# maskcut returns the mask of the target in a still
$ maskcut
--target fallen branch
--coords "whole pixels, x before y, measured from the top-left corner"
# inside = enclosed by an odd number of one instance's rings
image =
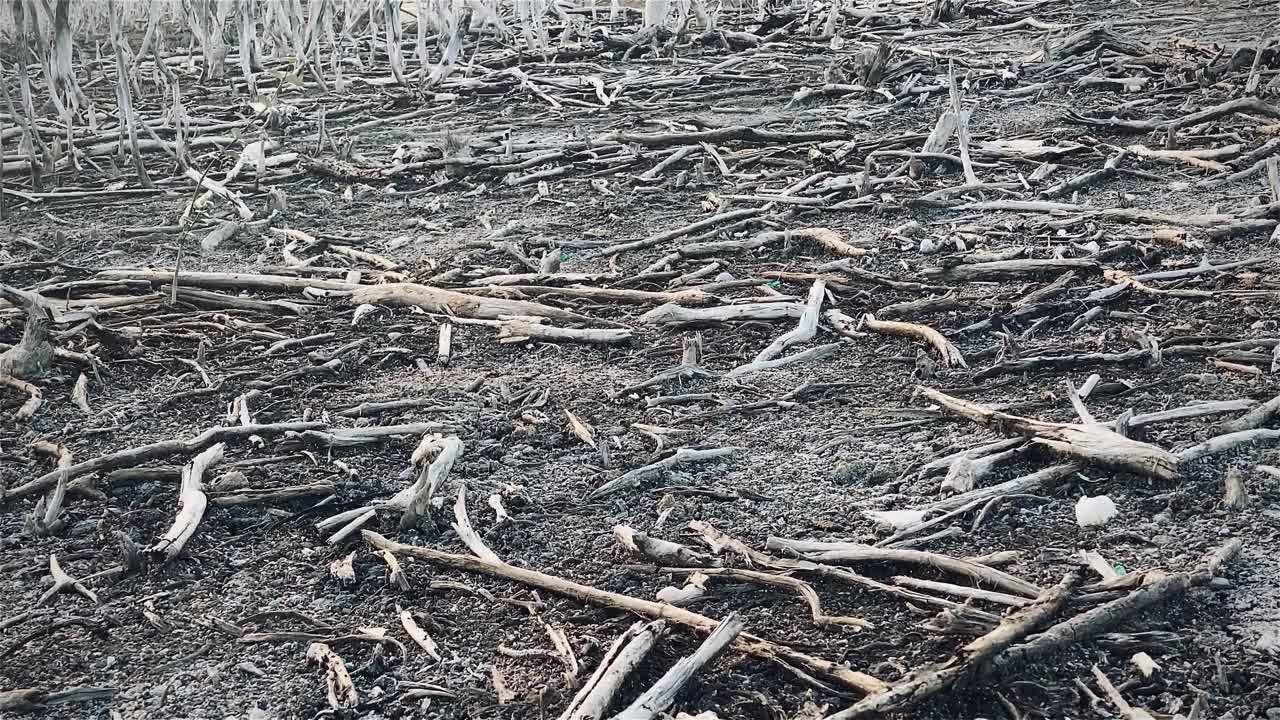
[[[543,573],[473,556],[452,554],[427,548],[397,543],[371,531],[363,531],[362,535],[373,548],[397,554],[408,555],[445,566],[509,580],[600,606],[626,610],[651,619],[666,619],[709,634],[721,621],[668,604],[636,598],[576,583]],[[887,687],[883,681],[825,660],[807,655],[778,644],[744,633],[733,644],[734,649],[749,655],[782,664],[786,667],[798,666],[806,671],[831,680],[843,687],[865,693],[879,692]]]
[[[786,356],[770,360],[757,360],[731,370],[726,376],[731,378],[738,377],[787,366],[825,358],[835,354],[842,348],[842,343],[837,342],[818,346]]]
[[[665,621],[657,620],[649,623],[636,623],[615,641],[605,654],[596,670],[571,701],[558,720],[601,720],[623,683],[648,655],[659,638],[665,634],[666,626]]]
[[[877,333],[918,339],[932,346],[939,355],[944,366],[967,368],[967,364],[958,348],[936,330],[925,325],[903,322],[877,320],[874,315],[868,313],[864,316],[860,326]]]
[[[982,502],[1007,495],[1026,494],[1033,494],[1051,489],[1059,483],[1082,469],[1080,465],[1073,463],[1065,463],[1051,466],[1027,475],[1018,477],[992,486],[977,488],[937,501],[923,508],[931,512],[949,512],[965,506]]]
[[[1178,456],[1154,445],[1125,437],[1102,425],[1087,425],[1046,422],[1007,414],[983,405],[955,398],[939,391],[917,385],[917,393],[940,405],[943,409],[1009,435],[1024,435],[1059,454],[1107,466],[1121,468],[1146,476],[1168,481],[1179,478]]]
[[[785,575],[740,568],[709,567],[685,568],[661,567],[659,572],[685,574],[699,573],[712,577],[723,577],[758,584],[785,588],[798,593],[808,606],[814,624],[819,627],[844,627],[859,630],[873,627],[871,623],[861,617],[829,615],[823,610],[819,596],[812,585],[796,578]]]
[[[726,305],[703,308],[687,308],[672,304],[662,305],[642,315],[640,319],[642,323],[651,325],[658,324],[684,325],[705,324],[721,322],[766,321],[785,319],[797,319],[803,316],[806,307],[797,303],[777,302],[779,303],[750,303],[734,305]]]
[[[681,464],[711,461],[738,453],[740,448],[729,447],[713,449],[700,449],[680,448],[672,455],[663,459],[632,470],[598,487],[587,495],[587,501],[593,501],[622,490],[635,487],[645,480],[659,475]]]
[[[738,637],[745,625],[744,621],[734,613],[722,620],[703,642],[693,655],[682,658],[655,683],[623,711],[614,716],[613,720],[653,720],[670,707],[681,690],[701,668],[717,656]]]
[[[13,420],[19,422],[28,420],[32,417],[42,404],[42,391],[33,384],[9,375],[0,375],[0,384],[27,394],[28,398],[13,415]]]
[[[652,305],[667,303],[686,305],[700,305],[710,300],[710,296],[702,290],[694,289],[655,292],[615,288],[602,288],[578,286],[563,287],[555,286],[499,286],[468,288],[459,292],[467,295],[482,294],[488,296],[539,296],[546,295],[590,299],[598,302]]]
[[[633,339],[633,332],[629,329],[563,328],[544,324],[538,319],[508,319],[497,321],[499,343],[509,344],[533,341],[555,343],[579,343],[601,345],[628,345]]]
[[[1190,463],[1212,455],[1223,453],[1242,445],[1260,442],[1280,441],[1280,429],[1255,429],[1234,432],[1216,436],[1180,452],[1177,456],[1179,463]]]
[[[542,304],[519,300],[485,297],[413,283],[391,283],[371,286],[355,286],[348,299],[352,305],[371,304],[381,304],[419,307],[430,312],[466,318],[493,319],[528,316],[579,322],[589,322],[590,318],[568,311]]]
[[[197,455],[192,462],[183,468],[178,503],[179,510],[170,529],[146,551],[151,554],[162,557],[162,563],[168,563],[176,558],[196,531],[207,507],[208,501],[203,485],[203,475],[208,468],[217,464],[222,460],[224,447],[223,443],[217,443]]]
[[[1206,584],[1218,573],[1220,567],[1238,554],[1243,544],[1240,539],[1232,539],[1206,556],[1194,570],[1166,575],[1124,596],[1052,626],[1028,642],[1011,647],[991,664],[990,672],[1021,671],[1039,660],[1107,631],[1131,618],[1142,610],[1182,594],[1189,588]]]
[[[806,559],[817,562],[850,563],[897,563],[932,567],[999,588],[1008,592],[1029,597],[1037,597],[1042,590],[1036,585],[1001,571],[962,559],[940,554],[920,551],[883,548],[858,543],[805,541],[770,536],[765,543],[768,550],[797,554]]]
[[[1019,373],[1033,370],[1052,369],[1077,369],[1102,365],[1124,364],[1148,360],[1152,357],[1151,349],[1137,349],[1114,353],[1098,352],[1051,356],[1039,356],[1013,359],[1001,362],[984,369],[973,375],[977,379],[983,379],[1006,373]]]
[[[74,478],[88,473],[133,466],[176,455],[194,454],[213,444],[257,435],[265,438],[290,432],[301,432],[328,427],[324,422],[293,422],[273,424],[214,427],[188,440],[167,440],[102,455],[66,468],[60,468],[10,490],[0,500],[9,497],[21,497],[42,492],[53,486],[64,473],[68,481]]]
[[[847,720],[867,715],[897,712],[908,708],[931,696],[961,684],[979,674],[987,663],[1016,642],[1030,634],[1042,623],[1056,614],[1062,607],[1080,578],[1078,573],[1068,573],[1057,585],[1042,592],[1033,603],[1004,618],[996,628],[967,644],[951,660],[914,671],[885,691],[865,698],[843,711],[827,716],[824,720]]]
[[[826,283],[822,280],[816,280],[811,288],[805,305],[805,309],[796,328],[780,336],[756,356],[755,362],[771,360],[777,357],[790,346],[810,341],[816,334],[819,315],[826,291]],[[729,373],[730,377],[734,376],[736,370]]]
[[[1222,424],[1220,429],[1225,433],[1235,433],[1259,428],[1275,416],[1280,415],[1280,394],[1276,397],[1253,408],[1240,417]]]

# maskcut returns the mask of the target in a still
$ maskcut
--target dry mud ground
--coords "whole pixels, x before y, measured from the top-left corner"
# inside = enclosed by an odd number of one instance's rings
[[[1280,288],[1278,252],[1266,228],[1214,238],[1211,227],[1153,234],[1152,223],[914,206],[909,200],[965,181],[957,166],[944,162],[917,182],[882,186],[844,209],[829,207],[858,195],[800,193],[811,205],[773,205],[763,221],[704,239],[741,239],[765,228],[827,227],[870,252],[853,265],[901,281],[956,287],[958,303],[908,317],[942,330],[969,360],[934,377],[913,376],[918,346],[910,339],[870,334],[842,340],[824,324],[813,344],[843,342],[835,356],[735,379],[724,373],[752,358],[793,321],[723,324],[700,328],[709,378],[693,378],[662,389],[614,395],[679,361],[682,338],[692,333],[639,321],[650,307],[543,296],[541,300],[635,328],[629,347],[497,342],[492,327],[455,323],[448,365],[435,362],[442,317],[382,306],[356,323],[343,299],[252,291],[252,297],[309,303],[303,316],[205,309],[181,302],[105,309],[96,320],[127,341],[116,345],[81,334],[64,346],[94,351],[102,366],[89,376],[88,415],[70,398],[80,368],[66,361],[38,381],[45,402],[28,422],[14,419],[22,398],[0,393],[0,484],[12,489],[49,470],[30,444],[49,439],[68,448],[77,461],[226,424],[229,403],[255,388],[249,406],[257,423],[330,418],[335,428],[357,423],[338,412],[370,400],[428,399],[359,423],[436,421],[448,426],[466,445],[445,486],[449,499],[465,484],[472,523],[497,555],[511,563],[643,599],[681,580],[619,547],[611,529],[620,524],[702,548],[686,527],[702,520],[760,550],[768,537],[870,541],[883,537],[864,509],[904,509],[937,500],[940,477],[914,471],[931,459],[998,439],[994,432],[931,410],[911,393],[916,381],[1043,420],[1074,421],[1063,381],[1079,386],[1095,371],[1100,388],[1086,400],[1091,413],[1104,419],[1278,392],[1267,339],[1280,337],[1276,296],[1226,293]],[[1277,15],[1274,3],[996,3],[945,23],[941,34],[901,23],[919,9],[886,10],[862,26],[842,25],[843,48],[804,36],[783,38],[717,68],[730,51],[692,47],[677,59],[620,59],[596,51],[546,61],[528,55],[513,65],[542,80],[538,93],[506,76],[460,88],[454,102],[354,81],[343,96],[309,91],[281,96],[296,109],[291,123],[270,133],[284,151],[310,152],[321,106],[330,114],[326,130],[352,143],[357,164],[384,166],[400,143],[465,132],[479,158],[509,136],[518,149],[568,147],[612,132],[690,132],[744,124],[784,132],[845,131],[860,149],[837,160],[842,140],[712,138],[727,173],[696,140],[636,147],[634,163],[596,162],[572,150],[564,160],[535,168],[568,168],[526,185],[483,170],[361,183],[284,165],[260,185],[239,180],[233,187],[260,214],[281,189],[289,207],[272,224],[350,243],[400,262],[409,278],[422,281],[459,269],[439,283],[512,271],[512,257],[490,242],[508,239],[535,260],[558,246],[564,271],[632,276],[689,238],[623,253],[612,263],[595,249],[681,227],[722,208],[761,207],[763,200],[721,205],[723,195],[773,195],[818,171],[885,176],[902,157],[879,156],[865,163],[871,148],[918,150],[946,102],[946,88],[893,105],[877,93],[793,98],[836,73],[854,77],[853,54],[891,40],[890,66],[908,68],[883,87],[945,82],[948,57],[969,86],[974,145],[999,139],[1085,145],[1024,195],[1040,160],[974,151],[986,199],[1034,198],[1039,189],[1101,166],[1118,146],[1164,147],[1167,131],[1131,132],[1069,122],[1068,115],[1174,118],[1242,95],[1252,56],[1230,63]],[[308,633],[329,639],[384,627],[396,644],[331,641],[346,662],[365,717],[540,718],[558,716],[570,691],[545,626],[562,629],[586,677],[634,615],[408,559],[408,590],[388,584],[386,568],[357,538],[332,548],[314,525],[331,514],[385,500],[408,483],[415,436],[356,447],[281,448],[275,439],[228,442],[224,466],[210,470],[213,482],[234,468],[252,489],[332,483],[332,492],[288,501],[212,506],[181,557],[111,581],[110,575],[87,581],[98,602],[65,591],[41,605],[51,553],[71,575],[85,578],[120,563],[117,532],[148,546],[172,524],[179,485],[172,458],[153,464],[169,470],[99,484],[103,497],[69,499],[64,528],[48,538],[24,534],[35,495],[0,504],[0,689],[114,688],[111,698],[49,707],[56,718],[307,718],[330,713],[322,674],[297,636],[248,643],[254,632]],[[1280,464],[1275,448],[1248,446],[1185,466],[1172,483],[1089,465],[1055,487],[1004,500],[973,528],[980,505],[920,549],[963,557],[1018,550],[1004,570],[1046,588],[1093,551],[1127,572],[1187,570],[1229,537],[1243,540],[1243,551],[1210,582],[1051,657],[941,695],[899,716],[922,718],[1110,716],[1089,668],[1095,664],[1157,718],[1186,713],[1203,693],[1209,718],[1280,717],[1278,481],[1254,466]],[[181,242],[185,270],[260,272],[282,264],[283,239],[264,227],[202,252],[194,236],[129,230],[174,223],[192,184],[177,178],[162,156],[150,156],[159,191],[78,199],[10,197],[0,242],[0,281],[20,288],[90,277],[102,267],[172,267]],[[812,579],[828,614],[864,617],[860,633],[818,626],[792,591],[713,577],[691,608],[712,618],[740,612],[755,633],[893,682],[921,665],[945,660],[968,638],[930,629],[936,609],[819,577]],[[1108,270],[1154,272],[1261,257],[1257,264],[1158,286],[1203,291],[1203,297],[1133,293],[1077,324],[1087,294],[1107,283],[1081,272],[1062,303],[1030,332],[1011,304],[1058,275],[966,282],[926,276],[964,253],[1024,248],[1031,258],[1084,258],[1116,241],[1130,244],[1101,261]],[[776,666],[730,651],[699,674],[671,711],[714,711],[722,718],[819,717],[849,702]],[[1096,208],[1133,207],[1173,214],[1234,213],[1269,202],[1264,174],[1206,189],[1195,185],[1225,170],[1131,158],[1126,169],[1083,188],[1076,201]],[[810,273],[835,257],[811,244],[779,245],[723,257],[718,273],[761,280],[719,294],[736,299],[772,292],[805,298],[812,277],[780,278],[765,273]],[[1170,353],[1140,362],[981,372],[1009,359],[1134,348],[1124,331],[1139,331],[1169,347],[1259,340],[1254,350]],[[1271,120],[1255,111],[1183,128],[1176,147],[1263,146]],[[723,461],[682,466],[600,499],[588,492],[676,447],[740,447]],[[851,316],[931,295],[839,276],[827,304]],[[366,526],[400,541],[466,552],[449,523],[452,500],[416,529],[401,532],[392,512]],[[1104,42],[1078,47],[1059,72],[1037,75],[1058,56],[1064,39],[1095,21],[1149,49],[1116,61]],[[626,703],[698,644],[695,633],[675,628],[622,689]],[[1176,452],[1216,434],[1219,416],[1142,427],[1134,436]],[[226,87],[186,87],[192,114],[232,121],[244,116]],[[626,92],[607,110],[580,76],[687,79]],[[1072,508],[1081,495],[1109,494],[1119,514],[1106,527],[1077,528]],[[1042,469],[1056,461],[1029,445],[981,482],[987,485]],[[369,339],[330,373],[276,378],[311,363],[306,356]],[[412,610],[439,646],[439,661],[409,641],[397,609]],[[1252,502],[1243,510],[1223,507],[1223,475],[1240,467]],[[925,567],[858,565],[859,572],[884,580],[907,573],[931,580],[956,579]],[[137,188],[136,178],[86,169],[79,188]],[[891,232],[913,219],[943,249],[931,253]],[[569,431],[566,410],[594,427],[596,443],[610,447],[607,458]],[[318,345],[268,354],[276,338],[333,333]],[[637,178],[682,144],[696,151],[651,180]],[[1014,348],[994,332],[963,329],[990,317],[1005,318]],[[646,397],[700,393],[699,403],[647,406]],[[1147,77],[1137,92],[1080,77]],[[1129,662],[1139,649],[1162,667],[1145,680]],[[18,342],[23,318],[4,314],[0,342]],[[354,580],[342,582],[328,570],[354,550]],[[200,150],[220,178],[239,146],[226,154]],[[235,217],[215,200],[197,222]],[[1268,55],[1260,65],[1260,95],[1277,73]],[[500,524],[485,499],[502,496],[510,519]],[[989,29],[1033,17],[1048,28]],[[328,253],[318,264],[368,266]],[[101,288],[105,294],[145,294],[147,287]],[[1067,604],[1064,615],[1084,612],[1087,598]],[[1048,45],[1052,60],[1024,60]],[[669,277],[632,288],[662,290]]]

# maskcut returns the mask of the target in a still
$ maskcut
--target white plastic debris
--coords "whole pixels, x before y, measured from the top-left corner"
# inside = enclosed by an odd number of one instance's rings
[[[1145,678],[1151,678],[1161,667],[1147,652],[1138,652],[1132,656],[1131,661],[1136,667],[1140,673]]]
[[[1079,527],[1093,527],[1105,525],[1118,513],[1115,503],[1109,496],[1102,495],[1097,497],[1082,496],[1078,501],[1075,508],[1076,519]]]
[[[919,252],[922,254],[931,254],[937,251],[937,245],[933,239],[929,237],[925,237],[920,240],[919,247]]]
[[[900,510],[884,511],[864,510],[863,515],[882,527],[895,531],[918,524],[923,521],[927,512],[920,510]]]

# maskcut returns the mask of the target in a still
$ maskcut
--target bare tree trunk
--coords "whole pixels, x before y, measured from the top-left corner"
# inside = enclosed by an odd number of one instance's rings
[[[399,0],[383,0],[384,18],[386,25],[386,36],[385,40],[392,75],[396,82],[401,85],[405,84],[403,72],[403,61],[401,43],[401,32],[399,12]]]
[[[116,57],[118,112],[121,121],[125,126],[135,169],[141,184],[145,189],[154,187],[145,169],[137,139],[136,117],[132,108],[128,78],[128,66],[124,49],[127,45],[127,40],[122,30],[120,14],[125,11],[121,7],[119,15],[114,0],[108,4],[110,32]]]
[[[247,84],[250,97],[255,97],[259,94],[254,71],[254,47],[257,41],[256,34],[256,21],[254,13],[255,2],[251,0],[238,0],[237,4],[239,27],[238,35],[239,47],[239,61],[242,74]]]

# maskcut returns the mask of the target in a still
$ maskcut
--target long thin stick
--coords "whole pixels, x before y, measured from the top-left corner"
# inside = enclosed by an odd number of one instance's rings
[[[600,606],[622,609],[653,619],[666,619],[708,633],[719,627],[719,620],[664,603],[645,600],[588,586],[536,571],[467,555],[461,555],[395,542],[377,533],[366,530],[361,534],[373,548],[401,555],[408,555],[449,567],[484,574],[517,582]],[[795,666],[862,693],[880,692],[888,687],[884,682],[872,676],[843,667],[832,662],[811,656],[744,632],[732,645],[735,650],[756,657],[780,663],[788,667]]]

